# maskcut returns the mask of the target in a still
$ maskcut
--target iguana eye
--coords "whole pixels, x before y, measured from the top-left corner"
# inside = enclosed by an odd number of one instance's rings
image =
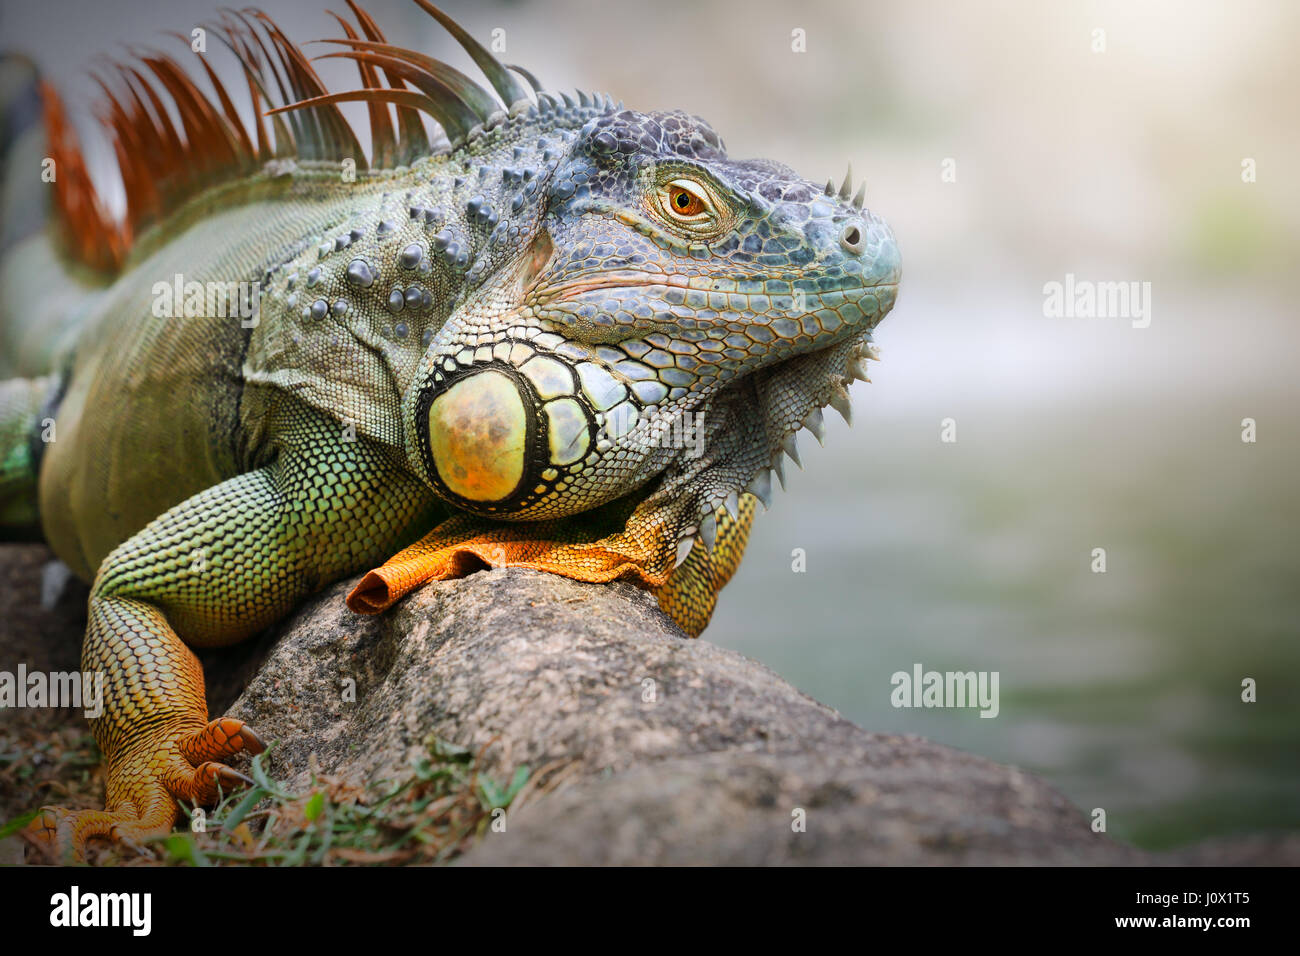
[[[668,186],[670,208],[677,215],[683,218],[693,218],[705,210],[705,201],[683,184],[675,182]]]
[[[696,228],[713,228],[717,217],[714,207],[703,184],[687,179],[676,179],[661,185],[658,190],[659,207],[664,211],[665,218],[674,223]]]

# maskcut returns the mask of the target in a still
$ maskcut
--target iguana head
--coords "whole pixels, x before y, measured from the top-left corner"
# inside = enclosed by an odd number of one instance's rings
[[[537,126],[510,140],[509,163],[472,185],[469,218],[487,208],[496,219],[456,310],[434,337],[403,404],[411,463],[441,495],[462,509],[503,518],[534,519],[582,512],[648,485],[673,494],[679,536],[707,535],[711,513],[744,490],[768,498],[768,474],[801,426],[821,433],[821,408],[830,403],[847,414],[846,384],[859,372],[871,331],[894,303],[899,273],[899,253],[890,228],[844,188],[816,186],[775,161],[729,159],[717,134],[705,122],[680,112],[644,113],[612,107],[577,109],[544,99]],[[491,238],[509,227],[517,235],[496,251]],[[584,121],[573,129],[564,122],[574,112]]]

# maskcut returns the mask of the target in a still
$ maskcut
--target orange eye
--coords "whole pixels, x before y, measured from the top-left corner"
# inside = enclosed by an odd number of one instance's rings
[[[704,193],[703,187],[693,181],[685,179],[677,179],[660,186],[660,201],[671,217],[683,223],[694,225],[711,218],[712,208]]]
[[[709,241],[726,231],[730,226],[734,217],[729,207],[716,188],[704,181],[686,176],[663,180],[653,187],[653,192],[648,198],[648,211],[658,220],[689,240]]]
[[[684,217],[694,217],[704,211],[705,207],[702,199],[685,188],[678,186],[671,186],[669,192],[670,205],[674,213]]]

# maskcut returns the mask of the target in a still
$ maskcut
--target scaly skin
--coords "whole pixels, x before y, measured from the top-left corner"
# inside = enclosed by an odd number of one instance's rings
[[[137,841],[169,830],[181,799],[202,802],[239,777],[218,761],[262,746],[253,730],[227,718],[209,723],[200,669],[189,647],[233,643],[281,619],[305,596],[336,579],[371,568],[348,603],[375,614],[425,580],[463,575],[480,566],[524,565],[596,583],[626,577],[654,590],[662,607],[694,636],[707,624],[718,592],[738,565],[756,506],[801,426],[820,434],[823,405],[847,411],[846,385],[861,373],[870,332],[894,303],[899,257],[890,230],[847,187],[822,189],[775,162],[731,160],[708,125],[683,113],[635,113],[602,96],[518,98],[493,64],[483,66],[512,105],[456,136],[453,147],[344,181],[335,162],[288,158],[194,195],[140,237],[116,277],[78,300],[84,317],[52,380],[0,385],[2,504],[21,522],[35,490],[46,540],[75,571],[93,580],[82,667],[106,674],[106,712],[91,727],[109,762],[107,811],[45,810],[33,832],[76,853],[92,835]],[[261,282],[257,322],[200,315],[175,320],[151,314],[156,287],[180,272],[186,281]],[[24,452],[37,409],[53,403],[59,438],[36,453]],[[51,239],[38,234],[13,251],[40,262]],[[681,422],[700,423],[699,443],[681,440]]]

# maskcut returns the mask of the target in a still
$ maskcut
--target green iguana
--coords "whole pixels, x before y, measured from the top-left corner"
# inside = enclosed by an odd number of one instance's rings
[[[804,426],[821,438],[823,406],[849,414],[847,388],[871,355],[870,332],[894,304],[900,261],[893,234],[850,187],[809,183],[778,162],[731,160],[711,127],[684,112],[632,112],[603,94],[551,94],[525,69],[504,66],[428,0],[415,0],[463,45],[500,100],[449,64],[387,42],[372,19],[349,0],[354,17],[328,54],[358,63],[361,88],[329,94],[304,54],[263,13],[229,13],[207,27],[238,59],[255,115],[248,124],[203,54],[208,93],[166,52],[148,51],[98,78],[127,203],[115,217],[94,190],[57,94],[18,61],[4,61],[5,213],[0,319],[10,379],[0,384],[0,524],[6,538],[41,537],[91,588],[82,670],[104,674],[105,710],[91,728],[108,761],[106,811],[43,810],[32,830],[67,851],[80,852],[91,835],[131,841],[170,830],[182,800],[204,803],[244,778],[220,761],[263,744],[235,718],[208,719],[202,670],[189,647],[232,644],[282,619],[307,595],[340,578],[373,568],[348,600],[356,611],[380,611],[420,582],[493,566],[526,566],[597,583],[623,577],[639,582],[692,636],[702,629],[742,552],[755,508]],[[337,103],[367,103],[374,155],[369,163]],[[419,114],[433,116],[441,132],[431,139]]]

